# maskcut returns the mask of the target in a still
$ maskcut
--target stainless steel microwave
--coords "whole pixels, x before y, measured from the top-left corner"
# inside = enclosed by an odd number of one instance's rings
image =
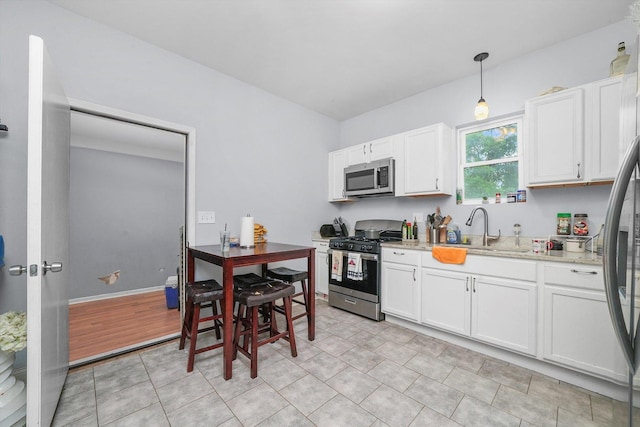
[[[394,160],[390,158],[349,166],[344,169],[344,183],[345,195],[348,197],[362,197],[392,195],[394,194]]]

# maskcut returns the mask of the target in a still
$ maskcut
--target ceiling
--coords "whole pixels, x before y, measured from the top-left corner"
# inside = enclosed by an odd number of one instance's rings
[[[479,66],[472,59],[479,52],[487,51],[491,56],[482,64],[486,70],[530,52],[622,20],[628,15],[630,0],[202,0],[48,0],[55,4],[126,33],[337,120],[344,120],[454,80],[479,73]]]

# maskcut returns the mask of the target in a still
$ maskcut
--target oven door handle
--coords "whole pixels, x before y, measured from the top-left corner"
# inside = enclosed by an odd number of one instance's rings
[[[378,261],[379,259],[379,255],[377,254],[373,254],[356,252],[352,252],[350,253],[355,253],[359,254],[362,260],[373,261]],[[333,255],[331,254],[335,251],[332,249],[327,250],[328,255]],[[345,251],[341,251],[343,252],[343,256],[348,256],[349,252]]]

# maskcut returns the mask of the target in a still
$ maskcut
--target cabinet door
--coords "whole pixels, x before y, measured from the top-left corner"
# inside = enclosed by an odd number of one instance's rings
[[[371,161],[394,157],[394,147],[392,137],[387,137],[370,142],[368,146],[369,150],[369,160]]]
[[[525,149],[528,168],[528,185],[543,184],[576,183],[585,181],[585,171],[583,147],[584,143],[584,88],[577,88],[564,90],[555,94],[548,95],[528,101],[525,106],[526,126],[528,137],[525,144]]]
[[[620,119],[620,114],[622,90],[622,78],[610,78],[592,84],[591,89],[592,98],[590,119],[591,129],[590,136],[587,140],[590,144],[590,155],[591,159],[589,175],[591,181],[613,180],[616,176],[619,164],[619,151],[621,130]]]
[[[357,164],[366,163],[369,161],[369,143],[362,143],[357,145],[346,148],[347,154],[347,165],[353,165]]]
[[[347,153],[344,148],[343,150],[334,151],[329,153],[328,164],[328,188],[329,192],[328,197],[328,201],[340,201],[347,200],[344,190],[344,168],[346,167]]]
[[[317,293],[328,295],[329,269],[329,261],[327,252],[329,244],[322,242],[317,242],[313,244],[316,249],[315,256],[315,288]]]
[[[470,332],[470,324],[471,302],[470,296],[471,288],[471,279],[470,275],[439,270],[423,268],[421,276],[422,286],[422,306],[421,319],[422,323],[442,329],[468,336]]]
[[[536,335],[537,287],[535,283],[531,283],[478,276],[473,276],[471,280],[472,310],[471,337],[496,345],[532,355],[536,355]]]
[[[442,165],[440,159],[440,154],[439,133],[437,127],[430,127],[409,132],[404,135],[404,191],[406,195],[435,192],[434,193],[440,192],[442,184],[441,177],[441,171]]]
[[[601,292],[565,288],[545,285],[544,296],[543,358],[578,369],[620,381],[626,381],[626,373],[624,360],[612,327],[605,295]]]
[[[390,263],[385,262],[382,266],[381,299],[381,308],[384,313],[395,315],[414,321],[419,321],[420,312],[419,283],[419,274],[417,265],[413,266],[409,265]]]

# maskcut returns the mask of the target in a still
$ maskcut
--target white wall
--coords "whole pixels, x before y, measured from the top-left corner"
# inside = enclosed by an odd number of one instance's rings
[[[28,36],[33,33],[43,38],[68,96],[77,99],[193,127],[196,131],[196,205],[198,210],[216,210],[217,224],[196,226],[196,244],[218,243],[218,230],[227,223],[232,231],[239,231],[241,217],[248,212],[269,229],[268,240],[310,245],[310,233],[335,215],[338,209],[327,203],[327,152],[339,146],[339,129],[336,121],[124,34],[74,14],[42,0],[19,1],[0,0],[0,117],[11,131],[0,135],[0,234],[4,235],[6,246],[5,264],[26,264],[26,157],[27,123]],[[0,312],[26,309],[26,281],[24,277],[10,277],[6,267],[0,273]],[[19,367],[24,363],[22,351],[15,366]]]
[[[609,77],[609,63],[616,55],[618,42],[625,41],[629,47],[635,42],[636,34],[632,25],[626,20],[530,54],[496,67],[491,66],[491,56],[483,64],[484,96],[489,104],[492,117],[524,110],[525,101],[554,86],[571,87]],[[473,109],[479,97],[479,74],[450,83],[340,123],[342,148],[347,146],[436,123],[443,122],[453,128],[473,121]],[[490,234],[496,234],[499,228],[504,235],[513,236],[512,224],[521,223],[523,236],[546,236],[555,232],[556,212],[588,213],[594,234],[604,219],[606,205],[611,185],[565,189],[540,189],[527,191],[527,204],[485,205],[490,215]],[[368,199],[341,205],[341,215],[350,222],[371,217],[379,217],[409,220],[414,212],[432,213],[438,205],[460,225],[463,233],[482,234],[482,221],[475,221],[472,228],[463,226],[473,206],[455,204],[455,196],[419,199],[401,198]]]

